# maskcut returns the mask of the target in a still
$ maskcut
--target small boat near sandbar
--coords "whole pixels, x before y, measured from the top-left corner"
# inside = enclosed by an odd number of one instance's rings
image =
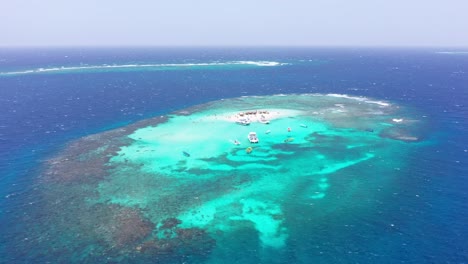
[[[265,124],[269,124],[270,122],[270,121],[266,119],[264,115],[261,115],[260,120],[259,118],[259,122]]]
[[[248,138],[251,143],[257,143],[259,142],[256,132],[251,132],[248,134]]]
[[[237,120],[236,123],[241,125],[245,125],[244,126],[250,125],[250,120],[245,118],[241,118]]]

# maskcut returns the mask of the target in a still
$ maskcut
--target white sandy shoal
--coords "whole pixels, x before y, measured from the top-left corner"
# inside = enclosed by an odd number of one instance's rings
[[[269,109],[267,110],[248,110],[236,112],[231,112],[215,115],[209,115],[203,118],[207,121],[218,120],[222,120],[235,123],[237,121],[243,119],[247,119],[251,122],[259,122],[263,119],[264,120],[272,121],[272,120],[290,117],[296,117],[304,114],[304,111],[288,109]],[[241,113],[245,113],[242,116]],[[252,114],[245,114],[250,113]]]

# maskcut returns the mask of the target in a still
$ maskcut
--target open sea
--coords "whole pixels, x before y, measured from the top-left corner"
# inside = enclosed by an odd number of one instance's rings
[[[445,48],[391,49],[391,48],[0,48],[0,263],[468,263],[468,50],[443,49]],[[392,182],[354,191],[363,195],[355,195],[351,201],[334,206],[333,192],[323,199],[327,209],[303,211],[293,206],[284,209],[288,214],[306,218],[288,223],[291,231],[285,247],[279,249],[266,249],[259,245],[258,236],[255,233],[239,231],[237,239],[206,239],[192,240],[172,251],[164,251],[164,258],[140,252],[141,246],[132,251],[127,248],[115,251],[108,243],[83,233],[64,233],[64,223],[75,216],[73,203],[67,205],[67,210],[51,210],[58,202],[45,193],[50,187],[42,180],[47,161],[61,152],[69,143],[87,136],[126,126],[146,119],[217,100],[244,96],[278,95],[277,94],[338,94],[384,100],[411,109],[412,113],[425,122],[424,136],[416,142],[407,142],[402,167],[392,168]],[[375,177],[386,177],[376,168]],[[101,225],[102,223],[84,224],[85,226]],[[395,150],[394,157],[403,158]],[[353,211],[341,205],[353,206]],[[370,165],[366,173],[373,173]],[[193,246],[194,241],[203,245]]]

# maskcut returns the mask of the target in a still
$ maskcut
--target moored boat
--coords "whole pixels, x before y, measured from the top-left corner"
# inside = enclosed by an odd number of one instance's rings
[[[248,138],[251,143],[257,143],[259,142],[256,132],[251,132],[248,134]]]
[[[240,118],[235,122],[238,124],[243,125],[245,126],[250,125],[250,120],[245,118]]]
[[[270,122],[270,121],[266,119],[264,115],[261,115],[260,120],[259,118],[259,122],[265,124],[269,124]]]

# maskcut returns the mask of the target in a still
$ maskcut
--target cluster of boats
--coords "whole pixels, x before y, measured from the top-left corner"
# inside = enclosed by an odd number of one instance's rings
[[[246,118],[238,118],[236,122],[238,124],[243,125],[245,126],[250,125],[251,122],[250,119]],[[268,124],[271,122],[264,117],[265,116],[261,116],[259,120],[257,121],[264,124]]]
[[[269,112],[267,111],[250,111],[248,112],[240,112],[237,116],[237,118],[236,123],[240,125],[247,126],[251,124],[251,116],[259,122],[265,124],[269,124],[270,122],[265,116],[265,114],[269,114]],[[256,132],[250,132],[247,137],[250,143],[258,143],[259,141],[258,137]],[[295,139],[291,137],[288,138],[283,141],[286,143],[292,142]],[[249,154],[253,151],[252,147],[248,147],[245,151]],[[231,141],[232,143],[236,145],[240,145],[240,141],[236,140]],[[305,128],[309,127],[308,126],[304,124],[300,124],[301,127]],[[264,133],[268,134],[272,131],[268,130]],[[291,132],[291,128],[288,128],[288,132]],[[260,117],[257,116],[260,115]]]
[[[250,125],[251,121],[249,117],[249,116],[253,116],[256,117],[258,121],[259,122],[265,124],[269,124],[270,122],[265,116],[264,114],[268,114],[270,112],[266,111],[251,111],[247,112],[242,112],[238,114],[238,117],[236,123],[245,126]],[[256,115],[260,115],[260,117],[258,119]]]
[[[250,132],[247,136],[248,139],[250,143],[259,143],[259,140],[256,132]],[[239,117],[236,123],[243,125],[250,125],[250,119],[246,117]],[[268,124],[269,122],[262,114],[259,122]],[[293,137],[289,137],[284,140],[285,143],[289,143],[295,140],[294,139]],[[239,140],[235,139],[230,141],[235,145],[240,145],[241,143]],[[254,150],[251,146],[247,147],[246,152],[249,154]],[[184,151],[182,153],[185,157],[189,157],[191,156],[188,152]],[[309,127],[308,126],[304,124],[300,124],[299,126],[305,128]],[[267,130],[266,129],[265,134],[267,134],[271,133],[271,130]],[[289,126],[286,131],[291,132],[291,128]],[[254,113],[259,113],[257,112],[251,112]],[[267,113],[269,112],[264,111]]]

